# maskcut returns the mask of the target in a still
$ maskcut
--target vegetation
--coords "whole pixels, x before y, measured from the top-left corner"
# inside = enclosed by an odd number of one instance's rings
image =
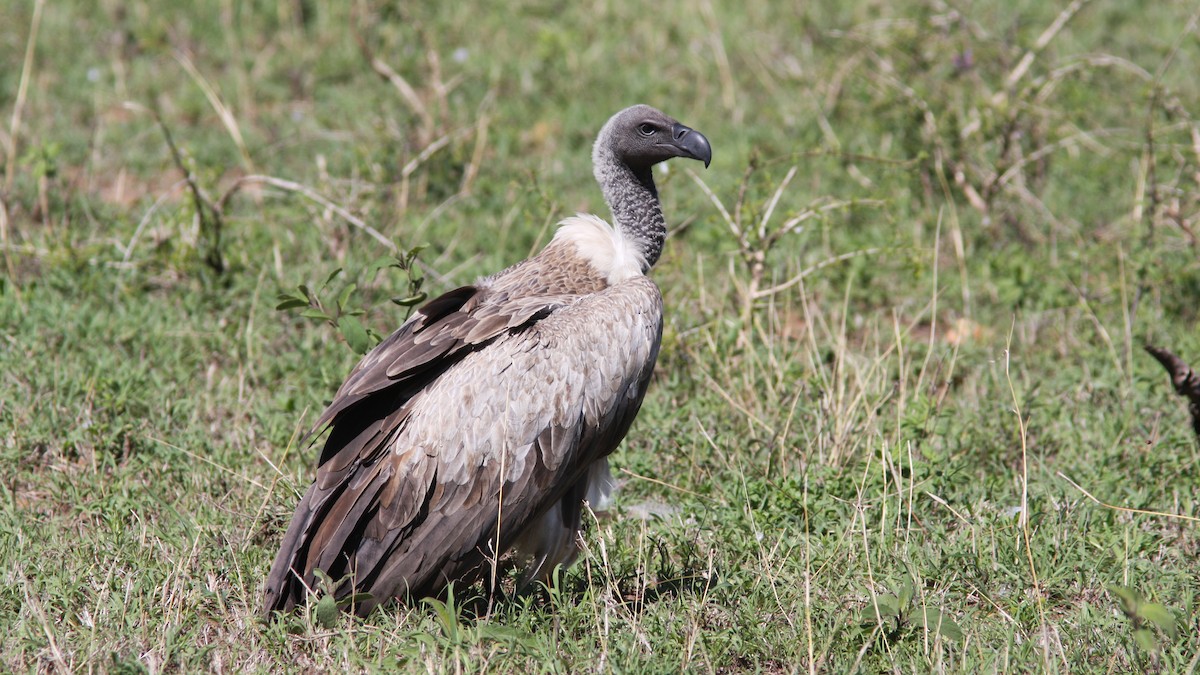
[[[249,671],[374,670],[537,672],[1192,672],[1200,662],[1200,455],[1184,403],[1143,343],[1162,344],[1190,363],[1200,362],[1200,32],[1190,3],[1064,2],[728,2],[454,3],[21,0],[0,7],[0,317],[0,669],[18,671]],[[557,220],[578,210],[603,211],[590,171],[589,143],[609,113],[634,102],[653,103],[709,136],[716,159],[708,172],[670,165],[658,181],[673,233],[654,276],[666,295],[668,322],[656,377],[638,421],[613,461],[622,484],[616,516],[591,522],[584,555],[552,591],[480,610],[470,591],[353,620],[321,606],[269,625],[256,618],[262,581],[317,455],[299,440],[363,349],[400,323],[414,303],[520,260],[548,241]]]

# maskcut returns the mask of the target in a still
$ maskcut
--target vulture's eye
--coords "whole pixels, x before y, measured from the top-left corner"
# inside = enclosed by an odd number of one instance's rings
[[[638,130],[640,134],[647,137],[651,136],[655,133],[656,129],[652,124],[648,123],[644,123],[639,126]]]

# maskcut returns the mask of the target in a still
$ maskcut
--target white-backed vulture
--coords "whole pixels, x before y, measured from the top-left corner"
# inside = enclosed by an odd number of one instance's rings
[[[342,582],[333,593],[338,600],[366,595],[347,608],[364,615],[387,600],[436,596],[449,582],[472,583],[514,545],[531,559],[523,581],[546,581],[555,565],[575,559],[583,501],[604,502],[613,488],[606,459],[626,434],[641,405],[659,349],[662,329],[662,298],[656,285],[645,276],[660,256],[667,233],[651,166],[677,156],[711,162],[711,149],[706,137],[649,106],[639,105],[618,112],[602,127],[593,149],[594,175],[613,214],[613,225],[591,214],[564,219],[552,241],[536,256],[430,301],[357,364],[313,429],[329,429],[314,482],[301,499],[267,579],[263,613],[292,610],[317,587],[314,569]]]

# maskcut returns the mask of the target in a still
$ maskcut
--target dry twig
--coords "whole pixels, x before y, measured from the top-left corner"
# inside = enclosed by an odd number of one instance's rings
[[[1200,374],[1196,373],[1190,366],[1179,357],[1167,349],[1146,345],[1145,350],[1155,358],[1167,371],[1171,378],[1172,384],[1177,394],[1188,399],[1193,429],[1200,439]]]
[[[29,38],[26,47],[17,94],[12,113],[8,141],[4,192],[6,196],[11,191],[14,179],[17,159],[17,148],[20,124],[31,77],[34,53],[44,5],[44,0],[36,0],[31,21]]]

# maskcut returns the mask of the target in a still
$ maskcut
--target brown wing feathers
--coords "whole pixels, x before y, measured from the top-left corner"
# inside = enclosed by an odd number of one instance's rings
[[[481,308],[477,287],[461,287],[429,302],[419,313],[362,360],[314,427],[314,432],[332,427],[323,449],[316,482],[304,496],[268,580],[267,609],[290,609],[304,592],[298,582],[312,583],[312,569],[321,569],[335,579],[350,568],[346,543],[362,536],[361,528],[370,523],[389,531],[414,521],[436,483],[435,464],[417,462],[411,474],[393,475],[393,464],[383,460],[391,440],[402,430],[408,411],[407,403],[429,382],[471,350],[512,327],[518,328],[532,317],[545,317],[557,303],[535,302],[515,303],[510,313],[490,307],[481,320],[470,313]],[[398,539],[403,530],[383,539]],[[491,330],[490,335],[479,327],[486,324]],[[380,513],[379,517],[369,518],[368,513]],[[282,589],[274,598],[273,588]],[[482,489],[481,482],[471,487]]]

